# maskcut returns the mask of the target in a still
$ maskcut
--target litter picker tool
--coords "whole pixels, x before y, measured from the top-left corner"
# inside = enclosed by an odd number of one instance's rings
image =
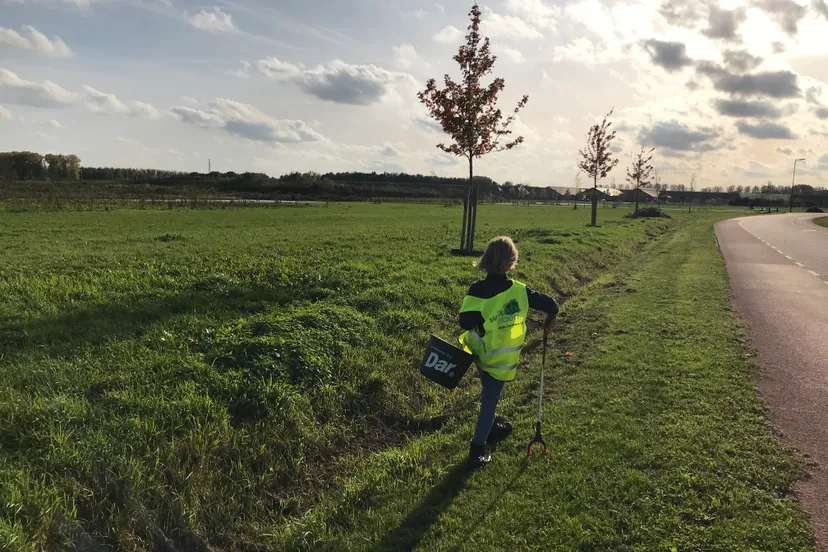
[[[548,337],[552,330],[548,326],[544,328],[543,344],[542,367],[540,382],[538,413],[535,429],[535,435],[528,445],[528,455],[534,455],[534,446],[538,444],[541,446],[541,450],[544,455],[547,451],[547,446],[541,434],[542,407],[542,403],[544,388],[544,376],[548,342]]]

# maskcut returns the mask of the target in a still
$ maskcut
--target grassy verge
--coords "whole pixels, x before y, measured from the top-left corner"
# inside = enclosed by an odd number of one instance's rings
[[[262,543],[273,550],[311,508],[337,488],[346,493],[368,455],[443,427],[433,438],[454,442],[453,430],[464,428],[475,407],[475,385],[447,395],[418,376],[417,365],[430,329],[448,338],[457,334],[456,314],[467,285],[476,278],[470,259],[450,256],[458,236],[459,207],[353,204],[244,210],[4,213],[0,220],[0,510],[0,549],[63,549],[70,543],[96,542],[121,550],[168,549],[245,549]],[[590,280],[633,255],[649,240],[675,226],[671,221],[626,221],[623,209],[602,209],[599,228],[587,228],[589,209],[482,206],[477,230],[481,241],[498,234],[512,234],[522,253],[516,277],[564,298],[576,293]],[[410,473],[406,448],[392,452],[386,476]]]
[[[613,551],[814,550],[813,538],[804,515],[791,496],[791,483],[802,474],[802,466],[774,439],[752,381],[753,366],[745,356],[741,332],[731,309],[727,274],[712,235],[712,217],[697,216],[624,269],[602,277],[566,305],[563,324],[553,352],[573,351],[573,359],[557,361],[546,390],[544,434],[551,447],[547,455],[527,459],[524,446],[532,434],[539,360],[536,340],[515,383],[509,385],[502,411],[516,420],[515,436],[498,448],[493,466],[470,476],[458,467],[465,457],[472,416],[454,432],[429,435],[401,448],[376,455],[316,508],[294,519],[290,526],[262,540],[271,548],[345,550],[558,550]]]
[[[814,218],[814,222],[819,225],[826,227],[828,227],[828,217],[824,217],[815,219]]]

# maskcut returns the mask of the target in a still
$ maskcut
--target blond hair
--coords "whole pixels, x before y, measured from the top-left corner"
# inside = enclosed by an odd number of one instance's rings
[[[511,238],[506,236],[501,236],[493,239],[488,243],[486,250],[475,265],[479,270],[484,271],[490,274],[503,274],[513,269],[518,261],[518,251]]]

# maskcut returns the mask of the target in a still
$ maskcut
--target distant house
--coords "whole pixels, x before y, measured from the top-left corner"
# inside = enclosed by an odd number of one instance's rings
[[[556,188],[552,187],[543,188],[543,192],[544,198],[550,200],[556,200],[561,199],[562,195]]]
[[[627,190],[623,190],[617,198],[618,201],[627,202],[635,202],[637,195],[639,203],[649,203],[656,202],[658,198],[658,193],[653,189],[638,188],[640,189]]]
[[[778,202],[776,201],[788,202],[790,197],[790,192],[784,193],[742,193],[739,195],[743,198],[747,198],[753,200],[758,200],[756,199],[764,200],[770,202]]]
[[[556,192],[562,197],[570,197],[574,196],[580,192],[584,188],[567,187],[553,186],[549,188]]]
[[[619,197],[622,192],[621,190],[614,188],[603,188],[599,187],[598,190],[599,190],[606,195],[611,198]]]
[[[593,193],[597,194],[598,200],[601,201],[605,201],[611,199],[610,195],[604,192],[602,188],[592,189],[594,188],[586,188],[578,194],[578,199],[584,201],[591,201],[593,197]]]
[[[571,198],[576,197],[580,201],[584,201],[591,200],[593,187],[589,186],[586,186],[578,188],[572,187],[561,187],[555,186],[549,188],[555,191],[563,198]],[[613,188],[606,188],[598,187],[598,197],[600,201],[608,200],[612,200],[621,194],[621,190]]]
[[[703,204],[736,204],[740,200],[740,196],[739,192],[717,192],[685,191],[672,190],[669,192],[670,198],[670,202],[684,204],[688,203]]]

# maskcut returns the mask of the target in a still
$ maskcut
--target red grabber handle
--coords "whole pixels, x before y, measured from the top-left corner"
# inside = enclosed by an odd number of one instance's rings
[[[534,454],[534,445],[539,444],[541,445],[541,450],[544,455],[547,451],[547,446],[544,440],[541,435],[540,428],[540,422],[536,422],[536,431],[535,435],[531,441],[528,446],[528,455],[530,456]]]

